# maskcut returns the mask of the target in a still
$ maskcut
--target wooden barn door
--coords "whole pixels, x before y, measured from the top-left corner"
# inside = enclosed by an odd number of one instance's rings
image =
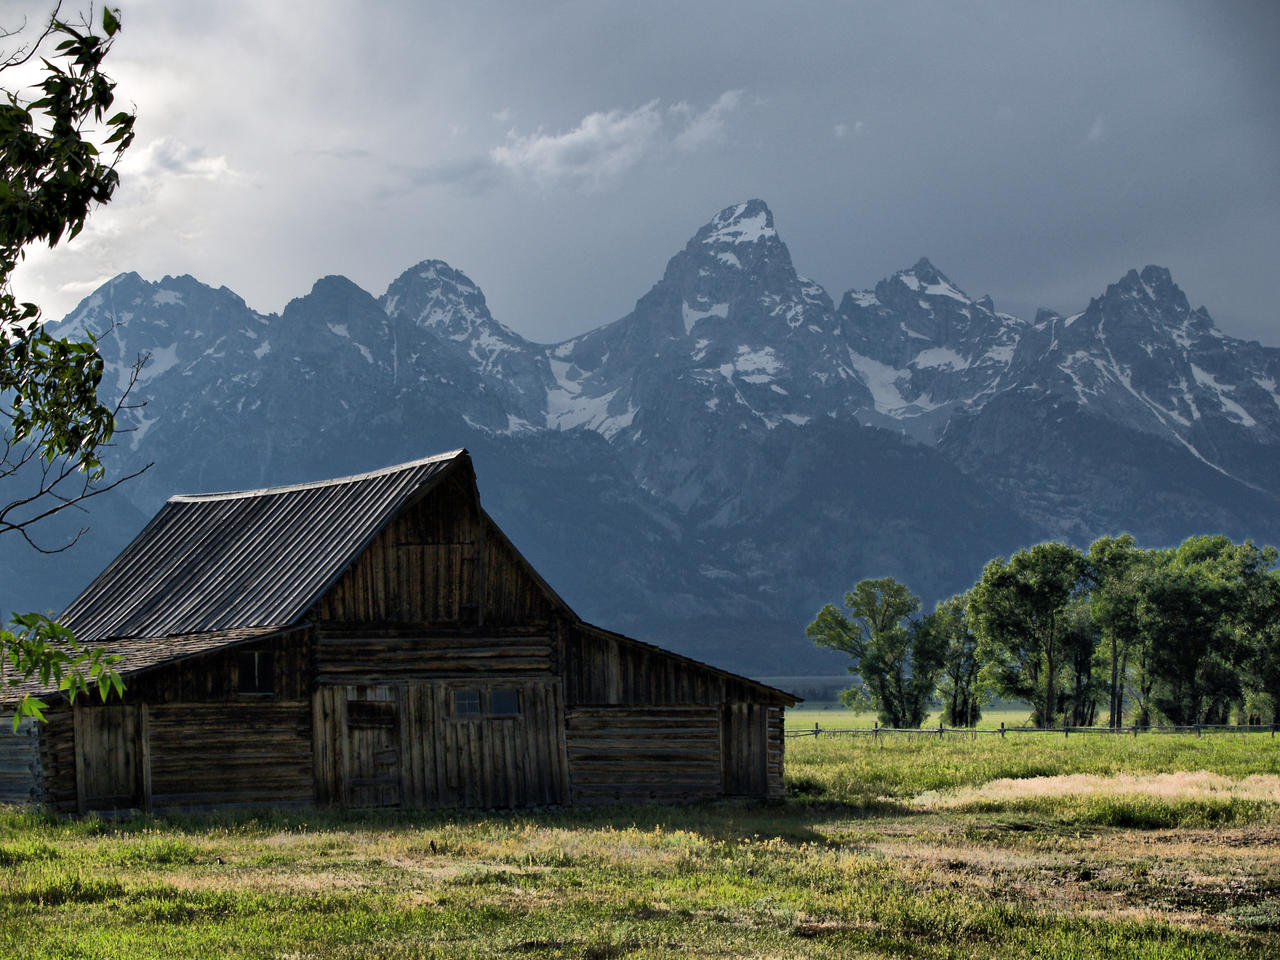
[[[393,699],[348,699],[346,705],[347,727],[347,771],[345,803],[352,806],[367,807],[399,806],[401,802],[400,775],[400,743],[397,702]]]
[[[722,720],[722,754],[724,765],[725,794],[762,797],[768,794],[768,733],[767,720],[768,710],[765,705],[740,702],[725,704]]]
[[[77,805],[80,813],[95,810],[141,808],[147,805],[145,784],[147,739],[139,705],[97,705],[90,707],[77,705],[74,710]]]

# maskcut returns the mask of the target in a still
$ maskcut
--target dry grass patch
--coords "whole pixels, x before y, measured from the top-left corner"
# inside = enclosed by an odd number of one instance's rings
[[[1138,796],[1180,801],[1231,798],[1269,804],[1280,804],[1280,776],[1256,774],[1242,778],[1234,778],[1203,770],[1190,772],[1134,774],[1124,773],[1104,775],[1084,773],[1020,778],[1002,778],[979,785],[944,792],[928,791],[915,798],[912,805],[934,810],[962,810],[975,803],[996,803],[1047,798],[1105,796]]]

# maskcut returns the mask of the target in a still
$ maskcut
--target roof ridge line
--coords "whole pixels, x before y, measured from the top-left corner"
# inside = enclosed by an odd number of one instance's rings
[[[177,494],[168,498],[167,503],[173,503],[236,499],[322,488],[361,481],[377,477],[384,476],[436,462],[454,459],[467,451],[465,447],[355,475],[281,486],[245,490],[194,494]]]

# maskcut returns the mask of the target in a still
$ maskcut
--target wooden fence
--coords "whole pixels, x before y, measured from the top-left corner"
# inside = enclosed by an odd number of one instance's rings
[[[1153,725],[1111,728],[1094,726],[1090,727],[1066,726],[1041,728],[1026,726],[1007,727],[1002,721],[999,728],[982,729],[963,727],[946,727],[941,724],[936,728],[903,728],[881,727],[878,723],[872,728],[822,728],[816,721],[812,729],[786,730],[784,735],[788,738],[831,736],[869,736],[875,738],[885,735],[901,735],[943,738],[948,735],[976,739],[980,735],[994,735],[1003,739],[1009,734],[1055,734],[1066,738],[1073,734],[1087,735],[1096,734],[1137,736],[1141,733],[1193,733],[1198,736],[1215,732],[1227,732],[1245,734],[1268,734],[1274,739],[1280,724],[1251,725],[1239,724]]]

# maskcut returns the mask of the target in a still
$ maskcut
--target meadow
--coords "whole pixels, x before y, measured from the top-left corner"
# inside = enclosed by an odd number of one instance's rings
[[[1280,954],[1280,739],[1257,733],[1204,735],[959,737],[810,737],[787,741],[788,799],[504,813],[251,812],[197,817],[67,820],[0,807],[0,956],[289,958],[544,957],[920,957],[1272,958]]]

